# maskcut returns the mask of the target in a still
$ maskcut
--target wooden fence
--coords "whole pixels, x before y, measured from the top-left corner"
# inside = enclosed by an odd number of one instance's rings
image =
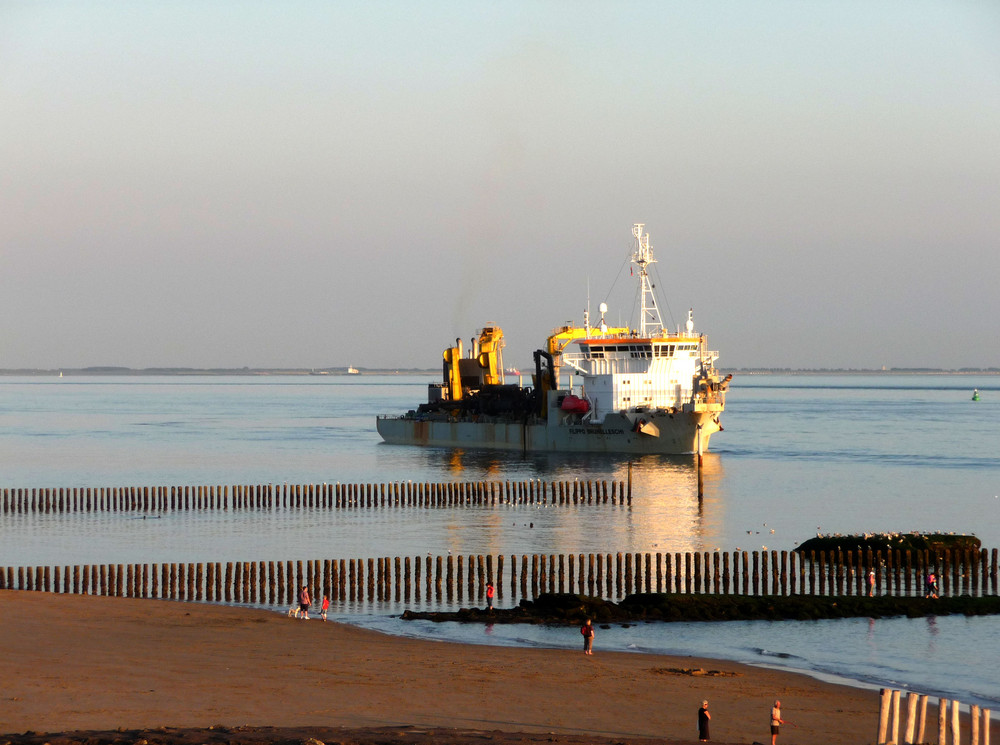
[[[239,510],[322,509],[393,507],[434,507],[464,505],[533,504],[559,505],[584,504],[631,504],[631,489],[621,481],[552,481],[528,480],[430,483],[413,481],[381,483],[278,485],[239,485],[51,488],[4,488],[0,493],[0,513],[162,512],[186,510]]]
[[[0,568],[0,589],[9,589],[270,605],[290,604],[304,584],[318,597],[324,593],[334,601],[405,602],[424,599],[429,602],[482,601],[487,581],[495,583],[499,598],[532,599],[545,592],[571,592],[612,599],[639,592],[713,593],[755,595],[867,595],[865,579],[869,566],[876,569],[876,595],[923,595],[921,576],[931,568],[940,576],[940,595],[997,595],[998,549],[977,551],[943,552],[821,552],[798,553],[785,551],[657,553],[417,556],[211,563],[115,564]]]
[[[928,696],[911,691],[907,692],[906,723],[903,737],[900,741],[900,690],[881,689],[879,718],[876,745],[885,745],[901,743],[908,745],[928,742],[925,733],[927,721]],[[966,742],[970,745],[990,745],[991,710],[974,705],[969,705],[969,738],[963,741],[960,729],[960,705],[958,701],[940,698],[938,702],[937,724],[938,730],[937,745],[946,745],[950,741],[954,745]]]

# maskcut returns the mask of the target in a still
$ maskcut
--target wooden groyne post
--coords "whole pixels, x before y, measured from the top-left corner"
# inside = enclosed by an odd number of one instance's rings
[[[880,692],[880,705],[875,745],[915,745],[926,742],[927,707],[928,696],[911,691],[907,692],[906,715],[903,739],[899,740],[901,691],[884,688]],[[960,745],[964,745],[961,736],[960,702],[940,697],[937,717],[939,745]],[[990,745],[991,710],[973,704],[969,706],[969,732],[968,745]]]

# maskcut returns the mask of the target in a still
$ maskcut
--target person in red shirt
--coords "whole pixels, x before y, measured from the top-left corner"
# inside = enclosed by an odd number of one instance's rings
[[[324,594],[321,609],[321,615],[323,620],[326,621],[327,619],[327,614],[329,607],[329,599],[327,595]]]
[[[495,592],[493,582],[488,582],[486,589],[486,595],[488,607],[489,612],[493,610],[493,600]]]
[[[581,628],[581,633],[583,637],[584,649],[584,654],[588,655],[592,655],[592,647],[594,636],[594,629],[591,620],[588,618],[585,623]]]

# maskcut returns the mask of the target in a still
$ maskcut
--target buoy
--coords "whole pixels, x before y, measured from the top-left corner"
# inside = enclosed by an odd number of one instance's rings
[[[979,389],[974,389],[972,396],[972,401],[978,401],[980,400],[980,396],[978,390]]]

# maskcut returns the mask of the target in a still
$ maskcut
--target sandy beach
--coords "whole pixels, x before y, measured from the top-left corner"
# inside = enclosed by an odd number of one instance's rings
[[[86,731],[144,730],[150,742],[236,742],[302,740],[311,735],[325,742],[564,742],[697,742],[696,714],[702,699],[710,700],[712,742],[769,743],[769,711],[774,699],[781,699],[786,720],[778,745],[819,742],[834,745],[874,742],[877,726],[878,692],[828,684],[806,676],[705,659],[602,652],[598,628],[593,657],[566,650],[495,648],[399,638],[332,622],[299,621],[275,612],[167,601],[0,591],[0,733],[68,733]],[[213,726],[212,737],[179,733]],[[690,675],[677,671],[700,668],[720,675]],[[58,737],[37,739],[57,745]]]

